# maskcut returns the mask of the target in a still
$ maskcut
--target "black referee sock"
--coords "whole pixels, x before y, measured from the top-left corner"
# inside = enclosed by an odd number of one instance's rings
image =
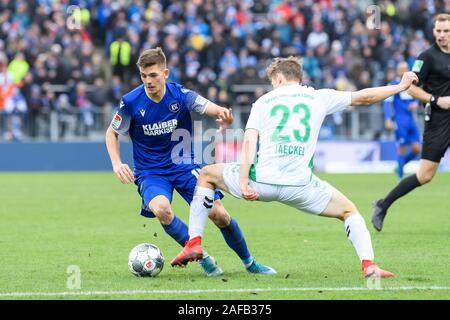
[[[381,206],[385,209],[387,210],[392,204],[394,202],[399,198],[405,195],[417,187],[421,185],[418,179],[417,178],[416,174],[412,174],[414,175],[409,176],[401,181],[383,200]]]

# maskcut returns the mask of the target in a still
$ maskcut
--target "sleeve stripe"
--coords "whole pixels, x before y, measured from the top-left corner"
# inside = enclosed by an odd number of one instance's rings
[[[118,131],[111,125],[110,124],[110,128],[115,132],[120,135],[125,136],[127,135]]]
[[[205,114],[206,110],[210,104],[210,101],[207,101],[206,105],[204,106],[202,111],[200,113],[201,115]]]

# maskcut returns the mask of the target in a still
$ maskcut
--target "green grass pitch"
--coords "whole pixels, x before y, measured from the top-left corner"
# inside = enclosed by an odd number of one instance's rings
[[[397,182],[395,174],[318,175],[343,192],[355,203],[364,217],[371,233],[377,264],[397,274],[395,279],[381,279],[379,290],[369,290],[361,273],[359,261],[353,248],[345,235],[343,224],[337,220],[312,216],[276,203],[250,203],[227,196],[223,201],[228,210],[238,221],[243,230],[252,253],[258,260],[275,268],[279,274],[275,276],[252,275],[246,272],[238,257],[226,245],[218,229],[209,221],[204,240],[205,247],[216,259],[226,274],[217,278],[206,278],[197,263],[191,263],[185,268],[171,268],[170,261],[181,248],[166,235],[156,219],[147,219],[139,216],[140,199],[134,185],[121,185],[113,173],[0,173],[0,243],[1,253],[0,276],[0,299],[236,299],[450,299],[450,293],[450,202],[449,197],[450,173],[438,173],[433,182],[412,192],[391,207],[383,232],[377,234],[370,222],[372,201],[388,192]],[[127,270],[127,256],[132,247],[141,242],[154,243],[162,249],[166,262],[163,270],[157,278],[136,278]],[[176,194],[173,204],[174,212],[188,222],[188,205]],[[80,289],[72,289],[74,275],[69,266],[77,266],[80,271]]]

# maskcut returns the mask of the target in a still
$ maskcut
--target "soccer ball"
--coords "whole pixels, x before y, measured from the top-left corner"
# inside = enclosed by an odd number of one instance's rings
[[[162,271],[164,264],[164,258],[160,249],[156,246],[152,244],[147,243],[143,243],[134,247],[131,251],[128,258],[128,265],[129,269],[135,276],[142,277],[155,277]]]

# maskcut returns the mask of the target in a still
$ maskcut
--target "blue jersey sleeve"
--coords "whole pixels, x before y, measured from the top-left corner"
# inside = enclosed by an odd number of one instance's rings
[[[181,87],[181,94],[184,100],[186,106],[190,111],[194,111],[199,113],[202,114],[205,112],[207,104],[208,104],[209,100],[191,90]]]
[[[391,119],[393,118],[392,110],[394,102],[394,99],[396,95],[392,95],[384,100],[383,108],[384,114],[384,120]],[[399,83],[400,82],[394,79],[387,84],[390,85],[395,85]]]
[[[122,98],[120,102],[119,108],[115,114],[111,122],[110,126],[113,130],[119,134],[123,135],[127,135],[129,131],[131,122],[131,113],[128,106]]]
[[[392,100],[390,101],[387,99],[386,99],[383,105],[384,115],[384,120],[391,119],[392,119]]]

